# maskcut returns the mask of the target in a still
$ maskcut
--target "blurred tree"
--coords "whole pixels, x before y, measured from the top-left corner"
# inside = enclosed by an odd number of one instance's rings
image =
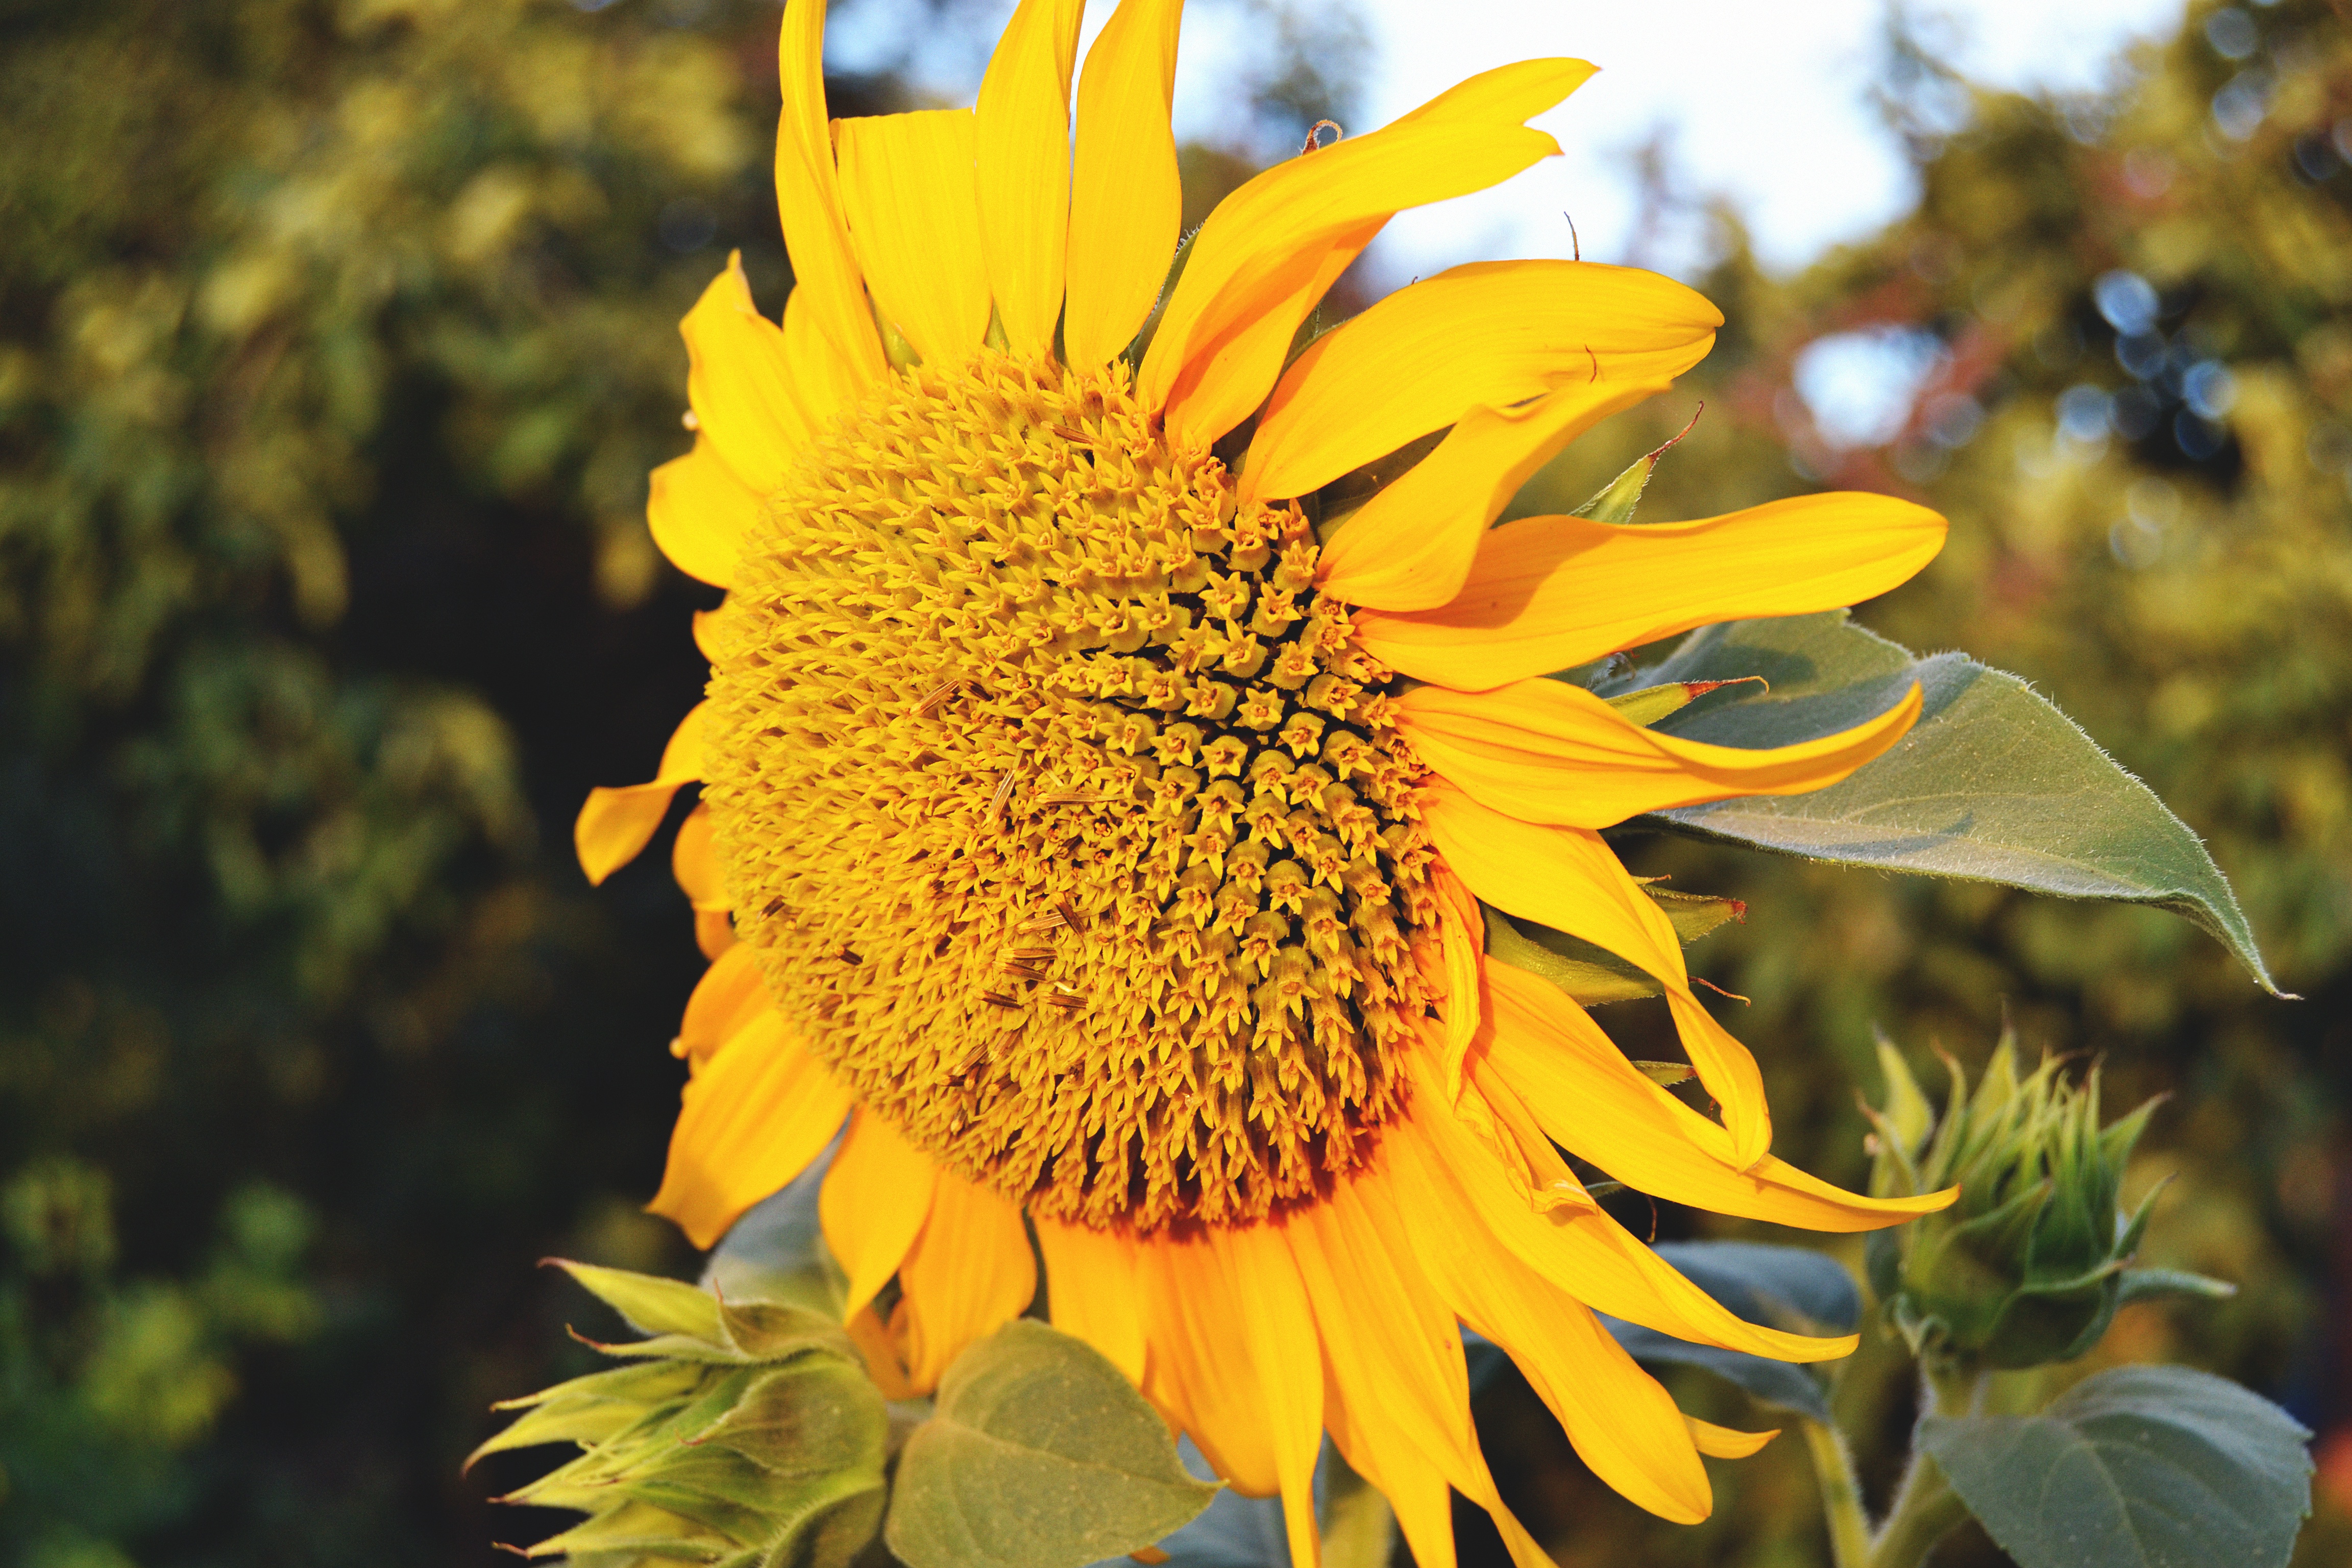
[[[482,1501],[536,1466],[496,1458],[467,1481],[456,1463],[490,1426],[487,1403],[581,1368],[545,1352],[567,1300],[529,1268],[544,1252],[683,1273],[684,1245],[635,1207],[655,1187],[682,1070],[663,1050],[700,962],[667,868],[651,857],[592,899],[569,857],[571,818],[590,785],[642,777],[703,678],[686,619],[714,597],[659,560],[642,521],[646,470],[681,449],[685,360],[675,323],[733,247],[772,312],[790,286],[771,193],[776,8],[763,0],[223,0],[208,5],[4,0],[0,13],[0,1561],[43,1568],[493,1560],[487,1542],[545,1532]],[[1200,208],[1339,104],[1345,12],[1244,0],[1280,40],[1236,92],[1233,145],[1187,156]],[[907,107],[901,61],[828,84],[841,115]],[[1009,2],[917,0],[906,23],[992,38]]]
[[[772,110],[772,12],[748,5],[684,28],[651,6],[598,17],[518,0],[241,0],[221,5],[15,4],[0,21],[0,203],[13,237],[0,261],[0,1559],[28,1563],[414,1562],[481,1551],[494,1526],[454,1467],[489,1398],[545,1373],[529,1259],[556,1247],[674,1265],[677,1244],[633,1208],[655,1180],[677,1073],[659,1050],[695,963],[656,871],[592,904],[566,858],[568,816],[589,783],[641,770],[701,675],[676,632],[698,594],[656,560],[641,519],[645,470],[676,446],[683,359],[673,325],[730,242],[745,245],[765,289],[784,282],[762,165]],[[621,710],[591,715],[585,694],[610,680]]]

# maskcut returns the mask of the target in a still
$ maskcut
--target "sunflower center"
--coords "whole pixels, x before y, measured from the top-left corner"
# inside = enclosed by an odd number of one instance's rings
[[[1243,504],[1214,458],[1171,449],[1132,398],[1124,369],[1078,372],[990,354],[964,369],[908,371],[819,445],[773,499],[718,626],[705,786],[741,939],[754,944],[785,1018],[874,1109],[944,1164],[1055,1215],[1105,1226],[1251,1222],[1360,1162],[1404,1091],[1395,1053],[1426,1009],[1412,937],[1432,917],[1426,841],[1407,802],[1416,766],[1388,721],[1385,671],[1351,643],[1347,609],[1312,588],[1318,545],[1297,505]]]

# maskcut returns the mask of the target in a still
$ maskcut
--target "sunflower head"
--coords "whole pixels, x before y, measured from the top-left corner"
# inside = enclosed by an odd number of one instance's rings
[[[989,352],[947,372],[920,367],[885,383],[791,473],[750,535],[715,645],[705,794],[741,939],[754,944],[778,1009],[864,1099],[942,1163],[1055,1216],[1135,1226],[1255,1220],[1351,1166],[1402,1091],[1393,1055],[1428,1003],[1410,950],[1433,910],[1411,792],[1419,770],[1391,721],[1387,671],[1352,642],[1347,607],[1317,592],[1318,545],[1297,504],[1240,500],[1221,461],[1172,445],[1139,404],[1123,363],[1086,371]]]
[[[1720,313],[1671,279],[1566,258],[1471,265],[1418,281],[1309,342],[1309,313],[1395,211],[1491,186],[1559,150],[1529,124],[1591,74],[1580,60],[1531,60],[1486,72],[1396,121],[1269,168],[1223,200],[1175,258],[1182,203],[1169,110],[1181,0],[1120,0],[1074,79],[1083,0],[1022,0],[971,108],[831,122],[821,80],[823,0],[786,0],[776,184],[795,288],[772,320],[730,264],[685,320],[694,448],[653,475],[652,532],[671,561],[728,594],[697,628],[713,676],[646,784],[593,795],[577,830],[583,865],[599,879],[644,848],[684,784],[704,785],[675,859],[709,958],[673,1047],[692,1069],[656,1209],[704,1246],[832,1150],[816,1196],[846,1327],[878,1379],[917,1393],[1034,1300],[1119,1370],[1237,1490],[1283,1495],[1293,1556],[1312,1559],[1315,1463],[1327,1426],[1426,1562],[1451,1560],[1450,1496],[1486,1504],[1523,1562],[1541,1554],[1500,1503],[1472,1433],[1456,1324],[1467,1323],[1518,1358],[1600,1474],[1668,1518],[1703,1518],[1709,1493],[1698,1454],[1746,1454],[1762,1439],[1686,1420],[1599,1326],[1597,1310],[1729,1349],[1813,1360],[1851,1347],[1762,1330],[1727,1312],[1600,1210],[1561,1152],[1663,1198],[1824,1229],[1870,1229],[1949,1200],[1843,1194],[1773,1161],[1760,1071],[1694,991],[1674,922],[1600,834],[1646,811],[1833,784],[1900,738],[1919,711],[1916,691],[1847,732],[1761,752],[1696,742],[1552,675],[1716,621],[1835,608],[1903,582],[1940,545],[1942,520],[1890,497],[1813,496],[1692,522],[1627,526],[1619,505],[1496,524],[1520,486],[1584,429],[1664,388],[1708,351]],[[1485,907],[1619,957],[1663,996],[1717,1114],[1702,1114],[1624,1058],[1566,993],[1484,947]]]

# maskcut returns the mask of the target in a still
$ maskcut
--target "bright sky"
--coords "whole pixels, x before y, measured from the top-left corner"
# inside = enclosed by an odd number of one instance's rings
[[[1630,259],[1639,215],[1630,150],[1663,131],[1683,190],[1727,195],[1745,216],[1767,264],[1794,269],[1838,241],[1858,237],[1905,210],[1913,196],[1908,169],[1867,96],[1878,58],[1885,0],[1354,0],[1373,41],[1361,131],[1375,128],[1476,71],[1517,58],[1560,54],[1591,59],[1602,72],[1537,124],[1558,137],[1565,153],[1492,191],[1397,216],[1374,258],[1391,283],[1468,259],[1570,254],[1564,211],[1572,214],[1588,258]],[[1917,9],[1950,19],[1962,44],[1956,63],[1974,79],[2004,87],[2086,89],[2104,80],[2119,48],[2176,25],[2182,0],[1930,0]],[[1197,0],[1188,15],[1176,103],[1180,133],[1211,139],[1233,113],[1222,86],[1251,41],[1241,8]],[[837,8],[831,50],[835,65],[854,69],[885,63],[919,27],[911,0],[860,0]],[[914,49],[913,68],[930,89],[969,102],[983,59],[968,39],[939,36]],[[1665,270],[1686,270],[1698,259],[1688,236],[1661,235],[1643,259]],[[1110,10],[1108,0],[1090,0],[1087,39]]]

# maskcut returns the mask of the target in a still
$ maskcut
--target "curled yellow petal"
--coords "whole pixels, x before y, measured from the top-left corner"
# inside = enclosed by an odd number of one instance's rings
[[[1473,797],[1523,822],[1589,828],[1608,827],[1638,815],[1739,795],[1799,794],[1835,784],[1900,741],[1917,720],[1923,697],[1917,684],[1887,710],[1846,731],[1768,750],[1732,748],[1680,738],[1635,724],[1592,693],[1560,681],[1531,679],[1490,691],[1467,693],[1429,685],[1407,692],[1394,704],[1399,726],[1418,756]]]
[[[1685,1415],[1685,1420],[1698,1452],[1708,1457],[1722,1458],[1745,1458],[1759,1451],[1780,1435],[1778,1428],[1751,1433],[1727,1427]]]
[[[1282,376],[1260,421],[1243,470],[1244,498],[1300,496],[1462,418],[1475,407],[1506,408],[1578,382],[1654,382],[1675,377],[1704,357],[1723,318],[1705,298],[1677,282],[1640,269],[1557,260],[1530,260],[1463,265],[1399,290],[1311,344]]]
[[[1139,374],[1139,391],[1148,406],[1166,409],[1169,428],[1184,441],[1207,445],[1258,405],[1274,384],[1293,331],[1329,282],[1395,211],[1486,187],[1559,152],[1556,142],[1520,121],[1563,98],[1591,73],[1583,61],[1538,60],[1505,68],[1465,82],[1391,126],[1286,162],[1257,176],[1227,197],[1202,225]]]
[[[1470,411],[1427,457],[1368,501],[1338,529],[1320,556],[1318,586],[1341,602],[1371,608],[1406,610],[1444,605],[1460,593],[1488,530],[1528,476],[1579,436],[1604,418],[1663,391],[1664,382],[1570,384],[1528,404],[1507,409],[1482,407]]]
[[[1359,642],[1402,674],[1462,689],[1486,689],[1571,667],[1716,621],[1813,613],[1855,604],[1906,582],[1941,549],[1948,525],[1939,515],[1893,497],[1836,492],[1787,500],[1710,519],[1677,523],[1610,525],[1571,516],[1517,520],[1478,537],[1468,574],[1450,602],[1402,614],[1383,606],[1355,617]]]
[[[725,894],[717,858],[712,846],[709,806],[699,803],[681,825],[673,846],[673,875],[694,911],[698,943],[706,957],[714,960],[733,944],[730,903]]]
[[[1742,1169],[1765,1156],[1770,1142],[1770,1121],[1759,1071],[1751,1054],[1716,1022],[1691,993],[1678,940],[1663,910],[1639,889],[1596,831],[1528,824],[1486,806],[1442,776],[1424,784],[1418,797],[1423,821],[1442,858],[1482,900],[1592,942],[1654,974],[1664,988],[1681,1037],[1697,1074],[1717,1100]]]
[[[1711,1512],[1711,1489],[1688,1426],[1662,1386],[1634,1363],[1577,1297],[1528,1270],[1494,1266],[1497,1243],[1452,1193],[1405,1180],[1394,1184],[1418,1256],[1456,1315],[1510,1355],[1559,1420],[1577,1452],[1608,1484],[1649,1511],[1682,1522],[1695,1522]]]
[[[1486,970],[1490,1013],[1477,1048],[1483,1064],[1516,1089],[1550,1139],[1639,1192],[1720,1213],[1822,1231],[1844,1233],[1885,1227],[1946,1206],[1956,1194],[1947,1192],[1915,1198],[1874,1199],[1836,1188],[1770,1155],[1743,1170],[1725,1130],[1685,1103],[1633,1066],[1583,1010],[1542,979],[1490,959]]]

